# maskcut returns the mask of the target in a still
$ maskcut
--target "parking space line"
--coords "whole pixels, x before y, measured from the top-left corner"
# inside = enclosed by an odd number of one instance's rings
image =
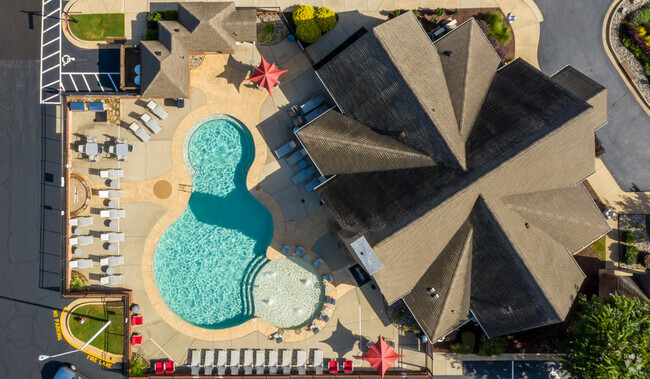
[[[95,77],[97,81],[97,82],[102,90],[102,92],[105,92],[105,90],[99,79],[98,75],[96,74],[95,73]]]
[[[56,97],[61,95],[59,94],[61,93],[57,93],[43,100],[44,103],[51,99]]]
[[[57,80],[55,81],[50,83],[46,85],[41,87],[41,89],[46,88],[47,88],[53,84],[54,84],[60,81],[61,80]]]
[[[61,79],[60,83],[60,87],[63,92],[67,91],[66,90],[63,84],[63,82]]]
[[[81,74],[84,81],[86,85],[88,92],[92,92],[91,91],[87,81],[85,77],[85,74]]]
[[[45,1],[43,5],[45,5],[51,1],[52,0],[49,0]]]
[[[51,70],[60,66],[60,64],[56,64],[58,65],[53,66],[46,70],[42,71],[42,75],[43,74]]]
[[[50,44],[51,43],[56,41],[60,39],[60,37],[56,37],[56,38],[42,45],[44,47]]]
[[[74,79],[73,75],[69,75],[69,76],[73,83],[75,90],[75,92],[79,92],[78,88]]]
[[[51,12],[51,13],[44,17],[44,19],[48,18],[61,9],[59,8],[57,8],[57,9]]]
[[[55,24],[51,26],[47,29],[42,32],[45,33],[46,33],[52,29],[58,26],[59,24],[60,23],[55,23]]]
[[[51,54],[46,57],[42,58],[42,62],[43,61],[59,53],[57,50],[56,52],[55,52]]]
[[[118,91],[118,89],[113,80],[111,74],[108,74],[108,76],[116,92]]]

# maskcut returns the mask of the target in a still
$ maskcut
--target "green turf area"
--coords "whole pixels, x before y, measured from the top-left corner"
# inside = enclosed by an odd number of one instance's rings
[[[112,308],[108,308],[103,304],[94,304],[78,307],[71,315],[68,322],[71,333],[79,340],[85,342],[89,340],[103,325],[109,318],[112,322],[107,329],[92,341],[91,345],[102,350],[115,354],[123,355],[124,327],[124,310],[122,307]],[[86,321],[82,325],[80,322],[81,317],[86,317]]]
[[[605,244],[605,235],[590,245],[591,250],[599,257],[601,261],[605,261],[606,259]]]
[[[93,41],[103,41],[108,37],[124,37],[124,14],[81,14],[70,16],[78,21],[78,24],[69,20],[68,25],[73,35],[82,40]]]

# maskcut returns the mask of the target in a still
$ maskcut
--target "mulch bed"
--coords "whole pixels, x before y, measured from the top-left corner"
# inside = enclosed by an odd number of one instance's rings
[[[435,9],[418,9],[417,12],[418,12],[417,16],[426,32],[435,30],[438,27],[429,21],[434,18],[438,23],[443,20],[448,19],[455,19],[458,25],[473,17],[477,21],[486,19],[488,13],[495,12],[502,14],[505,20],[506,16],[499,8],[467,8],[463,9],[458,9],[458,15],[455,14],[455,9],[446,9],[444,15],[438,16],[434,14]],[[511,38],[509,44],[505,48],[508,58],[515,58],[515,37],[511,27],[508,24],[508,27],[511,31]],[[389,19],[395,17],[395,11],[389,11],[388,13]],[[400,10],[400,14],[407,12],[412,12],[412,10]]]

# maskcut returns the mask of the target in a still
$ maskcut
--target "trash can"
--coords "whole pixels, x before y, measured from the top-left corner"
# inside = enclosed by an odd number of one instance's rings
[[[180,108],[184,108],[185,104],[184,103],[184,99],[182,98],[178,98],[177,101],[177,107]]]

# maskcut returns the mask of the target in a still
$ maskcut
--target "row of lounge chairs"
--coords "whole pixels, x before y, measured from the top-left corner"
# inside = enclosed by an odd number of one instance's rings
[[[124,263],[124,256],[108,256],[110,257],[100,258],[100,266],[107,266],[111,267],[123,265]],[[79,269],[92,268],[94,267],[94,261],[91,259],[76,259],[78,260],[73,260],[69,262],[69,268]]]
[[[100,178],[105,179],[119,179],[124,177],[124,171],[121,169],[104,169],[99,171]]]
[[[293,359],[291,350],[282,350],[281,362],[278,361],[279,355],[277,350],[268,350],[268,353],[263,350],[252,350],[248,349],[243,351],[243,363],[242,365],[240,350],[216,350],[217,359],[215,364],[215,350],[209,350],[205,351],[203,363],[201,361],[201,350],[192,350],[190,366],[192,376],[199,375],[201,366],[203,367],[205,375],[212,375],[216,367],[216,375],[221,376],[225,376],[228,367],[231,375],[240,375],[241,369],[243,367],[245,375],[252,375],[254,370],[256,375],[264,375],[267,370],[269,375],[276,375],[281,368],[283,376],[290,375],[293,367],[297,370],[298,375],[305,375],[307,370],[307,353],[303,350],[295,350],[295,364]],[[313,355],[312,366],[316,375],[323,374],[324,365],[323,362],[323,352],[320,350],[315,350]]]
[[[139,118],[140,120],[152,133],[157,134],[163,129],[157,121],[146,113],[142,113]],[[154,101],[152,100],[147,103],[146,108],[161,120],[165,120],[168,116],[168,112]],[[129,125],[129,129],[143,142],[148,142],[152,136],[136,122],[134,122]]]
[[[304,247],[300,246],[297,246],[295,253],[297,256],[302,257],[309,263],[312,264],[318,269],[321,267],[324,262],[321,258],[318,258],[312,262],[312,256],[310,255],[304,255],[304,251],[305,251]],[[289,255],[291,253],[292,249],[289,245],[284,245],[281,249],[281,253],[285,255]]]
[[[313,174],[317,172],[316,168],[313,166],[307,167],[307,162],[303,159],[308,155],[305,149],[299,149],[292,153],[292,152],[298,145],[293,141],[289,141],[274,151],[277,157],[281,158],[291,153],[286,159],[289,165],[299,164],[300,167],[304,167],[305,168],[297,173],[291,178],[294,184],[299,184],[310,178]],[[318,176],[310,181],[304,186],[307,192],[313,192],[315,188],[326,180],[324,176]]]

